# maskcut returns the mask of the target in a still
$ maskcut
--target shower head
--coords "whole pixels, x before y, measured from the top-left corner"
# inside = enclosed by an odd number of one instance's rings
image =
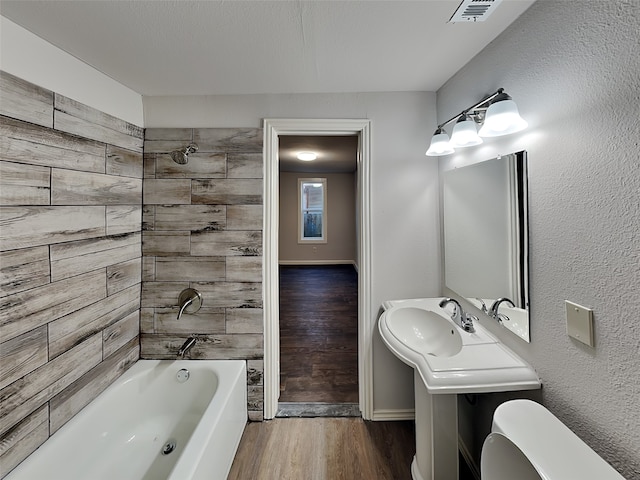
[[[198,144],[192,143],[187,146],[183,148],[178,150],[172,151],[170,155],[173,161],[178,164],[183,165],[188,163],[188,154],[195,153],[198,149]]]

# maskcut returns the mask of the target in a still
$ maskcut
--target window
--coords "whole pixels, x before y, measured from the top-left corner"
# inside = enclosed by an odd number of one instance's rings
[[[299,243],[326,243],[327,239],[326,232],[327,217],[326,219],[326,178],[302,178],[298,180],[299,190],[299,218],[298,216]]]

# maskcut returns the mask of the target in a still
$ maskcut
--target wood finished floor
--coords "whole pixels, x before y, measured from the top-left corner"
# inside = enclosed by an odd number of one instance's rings
[[[256,423],[249,423],[246,427],[229,475],[227,480],[411,480],[410,466],[415,450],[415,436],[413,422],[368,422],[358,418],[285,418]]]
[[[291,402],[358,403],[358,360],[357,356],[358,308],[357,273],[351,265],[332,266],[280,266],[280,402]]]

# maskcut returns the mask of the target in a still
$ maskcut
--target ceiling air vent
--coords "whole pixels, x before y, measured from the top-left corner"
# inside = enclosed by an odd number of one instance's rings
[[[463,0],[449,21],[450,23],[473,22],[485,21],[490,14],[495,10],[502,0]]]

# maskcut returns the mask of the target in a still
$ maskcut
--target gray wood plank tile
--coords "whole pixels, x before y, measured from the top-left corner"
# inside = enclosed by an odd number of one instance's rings
[[[227,219],[226,230],[263,230],[263,205],[227,205]]]
[[[257,231],[215,231],[213,232],[199,232],[191,234],[191,255],[196,256],[257,256],[262,254],[262,233]]]
[[[50,246],[51,270],[51,279],[55,281],[86,272],[131,260],[141,256],[141,233],[133,233],[124,235],[108,237],[92,240],[83,240],[54,245]]]
[[[226,206],[202,205],[155,205],[154,230],[173,231],[177,230],[186,231],[194,231],[223,230],[226,223]]]
[[[13,426],[53,397],[101,362],[102,358],[101,352],[102,334],[98,334],[77,345],[63,354],[22,378],[14,382],[0,391],[0,432],[4,432]]]
[[[209,152],[229,152],[252,153],[262,153],[263,147],[263,130],[251,128],[196,128],[193,132],[193,139],[199,145],[200,151]]]
[[[91,272],[7,296],[0,299],[0,338],[8,340],[100,300],[106,297],[106,274],[103,269]]]
[[[140,333],[155,333],[154,323],[155,311],[157,309],[151,308],[140,308]]]
[[[134,232],[140,232],[142,229],[142,211],[143,209],[141,205],[108,205],[106,208],[106,235],[117,235]]]
[[[112,145],[107,145],[106,158],[106,174],[115,175],[137,178],[143,178],[143,155],[139,152],[135,152],[117,147]]]
[[[247,385],[263,385],[264,371],[264,360],[247,360]]]
[[[191,203],[196,204],[206,204],[210,205],[221,204],[232,205],[236,204],[251,205],[255,205],[262,204],[263,181],[259,179],[236,179],[204,180],[194,179],[192,183]]]
[[[225,257],[157,257],[155,264],[156,271],[155,274],[156,281],[219,281],[225,279]]]
[[[177,319],[178,307],[174,308],[159,308],[155,309],[155,315],[154,332],[161,334],[185,334],[187,335],[195,333],[200,334],[221,334],[225,333],[225,313],[223,308],[213,308],[204,306],[197,312],[193,314],[183,314],[179,321]],[[204,304],[208,299],[204,299]]]
[[[226,256],[226,280],[232,282],[262,282],[262,256]]]
[[[99,237],[105,235],[105,206],[15,206],[13,207],[0,207],[0,223],[3,227],[3,233],[0,242],[0,250],[2,251],[76,240]]]
[[[249,410],[262,412],[263,408],[264,390],[262,385],[251,385],[247,387],[247,407]]]
[[[147,232],[143,232],[142,251],[145,256],[170,256],[189,255],[190,249],[190,232]]]
[[[153,140],[145,140],[144,145],[144,149],[145,153],[158,154],[162,154],[169,153],[173,151],[182,149],[192,142],[192,140],[180,139],[163,139]],[[200,147],[199,150],[203,150]]]
[[[227,178],[252,178],[263,179],[263,156],[261,152],[259,153],[228,154],[227,163]]]
[[[198,335],[198,341],[185,357],[192,359],[263,359],[263,335]],[[141,334],[141,357],[150,359],[174,357],[181,346],[188,337],[186,334],[181,336],[157,334]]]
[[[263,309],[259,308],[228,308],[226,311],[226,334],[262,334],[264,330],[264,320]]]
[[[141,203],[142,189],[142,180],[134,178],[53,168],[51,179],[52,205],[135,205]]]
[[[155,230],[155,217],[156,205],[143,205],[142,218],[142,231],[151,231]]]
[[[196,153],[190,154],[188,163],[184,165],[179,165],[172,160],[169,154],[162,154],[158,153],[156,157],[156,178],[225,178],[226,174],[226,154],[222,153]]]
[[[49,325],[49,358],[55,358],[82,341],[100,332],[105,328],[139,309],[140,299],[140,285],[134,285],[128,288],[53,321]]]
[[[190,286],[189,282],[145,282],[142,287],[141,307],[160,307],[169,308],[176,307],[178,303],[178,297],[181,291]]]
[[[98,142],[81,138],[61,132],[35,125],[4,117],[0,117],[0,136],[4,138],[0,145],[0,159],[48,167],[54,167],[101,173],[105,173],[105,144]]]
[[[152,153],[148,153],[145,149],[143,156],[143,179],[151,179],[155,178],[155,164],[156,154]]]
[[[139,311],[137,310],[127,316],[109,326],[103,330],[103,357],[105,358],[113,354],[119,349],[132,340],[138,338],[140,325],[139,320]]]
[[[142,258],[142,278],[143,282],[151,281],[155,281],[155,263],[156,257],[152,256],[146,256]]]
[[[43,405],[25,418],[12,428],[8,430],[0,436],[0,445],[2,445],[2,449],[0,449],[0,463],[2,466],[2,474],[8,473],[47,440],[49,435],[49,424],[48,409],[47,405]]]
[[[141,283],[141,274],[142,272],[141,257],[137,257],[131,260],[116,264],[107,266],[107,294],[110,296],[133,285]]]
[[[213,282],[207,283],[193,282],[192,287],[200,291],[207,300],[207,305],[215,307],[242,308],[262,308],[262,283]]]
[[[50,91],[15,76],[4,71],[0,71],[0,93],[1,97],[0,106],[0,114],[29,122],[51,128],[53,125],[53,93]]]
[[[0,205],[50,205],[50,168],[3,161],[0,161]]]
[[[54,100],[54,105],[55,109],[91,123],[138,139],[143,139],[144,133],[143,128],[116,117],[103,112],[80,102],[56,93]],[[114,143],[112,145],[119,145]]]
[[[145,205],[154,204],[191,204],[191,180],[187,179],[145,179],[143,183],[143,201]]]
[[[133,151],[142,153],[143,149],[143,144],[142,140],[116,131],[108,128],[68,114],[56,109],[54,112],[54,129],[82,137],[117,146]]]
[[[31,372],[47,362],[47,327],[44,325],[40,327],[5,342],[0,343],[0,389]]]
[[[139,345],[136,339],[132,339],[126,344],[59,394],[52,398],[50,402],[51,418],[51,433],[54,433],[83,408],[100,394],[114,381],[134,364],[139,356]]]
[[[50,274],[49,251],[48,246],[40,246],[23,249],[0,252],[0,297],[34,288],[50,282]]]

